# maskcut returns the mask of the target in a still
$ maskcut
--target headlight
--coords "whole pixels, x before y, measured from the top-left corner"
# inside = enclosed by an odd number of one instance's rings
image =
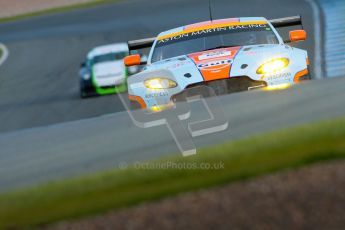
[[[156,105],[149,108],[150,111],[156,113],[156,112],[160,112],[174,107],[174,103],[172,102],[167,103],[169,104],[160,105]]]
[[[287,83],[285,84],[273,85],[265,87],[264,90],[269,91],[282,90],[287,89],[292,86],[291,84]]]
[[[85,80],[89,80],[91,76],[89,73],[85,73],[83,76],[84,81]]]
[[[166,78],[150,78],[152,79],[145,80],[144,84],[146,88],[153,89],[164,89],[173,88],[177,86],[177,84],[176,82]]]
[[[281,70],[285,68],[289,65],[289,59],[285,58],[277,58],[275,59],[274,59],[261,65],[258,69],[257,72],[257,74],[262,74],[273,73]]]

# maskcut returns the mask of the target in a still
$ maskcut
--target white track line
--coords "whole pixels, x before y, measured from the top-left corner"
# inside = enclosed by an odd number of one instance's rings
[[[0,58],[0,66],[5,62],[9,55],[9,52],[7,48],[4,44],[0,43],[0,48],[3,52],[1,57]]]
[[[314,24],[314,39],[315,43],[314,56],[314,71],[315,77],[316,79],[320,79],[325,77],[327,76],[322,76],[322,41],[321,28],[322,24],[321,19],[322,15],[319,8],[318,4],[313,0],[305,0],[309,5],[310,3],[313,12]]]

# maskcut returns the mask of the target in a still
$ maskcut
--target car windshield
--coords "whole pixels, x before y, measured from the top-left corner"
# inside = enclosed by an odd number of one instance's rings
[[[152,63],[173,57],[193,53],[199,52],[216,48],[239,46],[262,44],[278,44],[279,42],[276,36],[269,25],[270,24],[252,24],[250,25],[246,25],[230,26],[207,29],[176,35],[172,37],[163,37],[157,41],[151,60]]]
[[[121,60],[129,54],[126,52],[118,52],[116,53],[111,53],[95,56],[95,57],[91,59],[91,64],[95,64],[99,63],[112,61]]]

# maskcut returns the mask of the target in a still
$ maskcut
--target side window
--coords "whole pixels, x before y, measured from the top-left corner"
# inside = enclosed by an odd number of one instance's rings
[[[151,58],[151,63],[152,63],[162,60],[162,48],[160,47],[155,47],[153,51],[152,60]]]

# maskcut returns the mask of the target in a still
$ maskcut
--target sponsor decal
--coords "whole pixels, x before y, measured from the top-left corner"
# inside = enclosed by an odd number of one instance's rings
[[[164,92],[153,93],[147,94],[145,96],[146,99],[161,97],[164,97],[169,96],[168,92],[164,91]]]
[[[244,51],[243,54],[246,55],[257,55],[258,53],[254,51]]]
[[[225,66],[229,65],[233,63],[233,60],[229,59],[230,60],[219,60],[208,62],[209,63],[199,64],[197,67],[200,69],[207,69],[211,70],[212,68],[212,70],[217,69],[221,66]]]
[[[286,73],[282,73],[271,75],[266,75],[261,78],[264,78],[269,81],[273,81],[279,79],[287,79],[292,77],[290,76],[292,76],[290,72]]]
[[[230,56],[232,55],[231,51],[227,50],[219,50],[221,51],[212,52],[201,55],[199,57],[198,56],[199,60],[203,60],[213,58],[223,57],[226,56]]]
[[[256,31],[260,31],[265,30],[268,28],[270,28],[268,24],[252,23],[254,24],[236,25],[223,26],[219,27],[202,29],[196,31],[186,32],[177,33],[160,37],[158,40],[156,47],[162,46],[163,45],[172,43],[178,41],[188,40],[201,37],[217,35],[226,34],[234,32]]]
[[[239,51],[240,47],[230,47],[232,48],[218,49],[205,52],[201,52],[188,55],[193,61],[203,76],[204,80],[207,81],[229,78],[230,71],[233,60],[235,56]]]
[[[171,65],[168,66],[167,69],[175,69],[181,67],[190,63],[189,61],[178,61],[180,62],[176,62]]]

